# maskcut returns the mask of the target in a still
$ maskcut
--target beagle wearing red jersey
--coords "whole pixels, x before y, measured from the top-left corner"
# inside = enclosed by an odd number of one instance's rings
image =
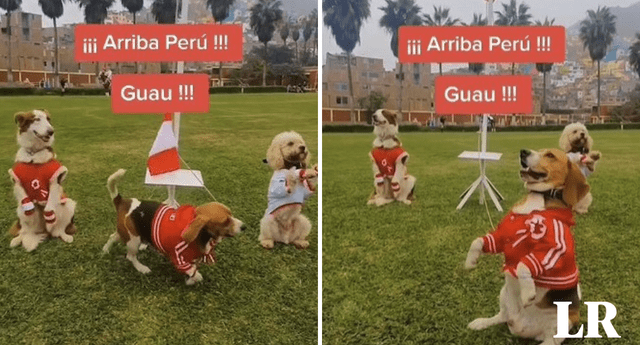
[[[373,114],[372,119],[374,126],[374,133],[376,137],[373,143],[373,149],[370,151],[369,156],[372,162],[372,167],[374,178],[374,193],[369,200],[367,204],[381,206],[390,203],[396,200],[407,204],[411,204],[413,199],[413,194],[416,178],[407,174],[407,163],[410,155],[402,148],[402,144],[397,136],[398,132],[399,114],[388,110],[380,109]]]
[[[569,311],[569,322],[570,328],[579,323],[579,307],[580,299],[579,276],[571,227],[575,224],[572,209],[590,190],[584,176],[577,165],[569,160],[565,153],[557,149],[546,149],[538,152],[526,150],[520,151],[520,161],[522,168],[520,175],[528,192],[527,196],[513,207],[494,232],[476,239],[470,247],[465,264],[466,269],[474,268],[481,253],[503,253],[505,258],[503,269],[505,276],[505,283],[500,293],[500,312],[491,318],[478,318],[468,325],[470,329],[479,330],[506,322],[512,334],[541,341],[543,345],[560,345],[564,339],[554,337],[557,333],[557,309],[553,301],[572,301]]]
[[[127,258],[139,272],[146,274],[151,271],[148,267],[139,262],[136,255],[139,249],[145,249],[150,244],[169,259],[180,273],[187,275],[186,284],[191,285],[203,280],[202,276],[198,271],[198,265],[215,263],[215,247],[223,238],[232,237],[246,228],[243,222],[233,217],[230,210],[225,205],[214,202],[195,207],[190,205],[184,205],[176,209],[158,202],[139,200],[135,198],[128,199],[122,198],[117,189],[116,182],[125,175],[125,170],[120,169],[108,178],[107,187],[116,209],[117,215],[117,230],[111,236],[103,248],[103,253],[108,253],[113,243],[120,239],[127,247]]]
[[[76,229],[74,223],[74,216],[76,203],[65,196],[61,184],[66,177],[68,170],[57,161],[52,146],[54,139],[54,129],[51,124],[50,115],[46,110],[33,110],[29,112],[20,112],[15,114],[15,121],[18,127],[17,140],[20,147],[17,153],[13,167],[8,171],[14,186],[13,191],[18,205],[17,210],[18,220],[9,231],[13,238],[9,246],[15,247],[21,244],[28,252],[36,249],[39,244],[49,236],[59,238],[68,243],[72,242]]]

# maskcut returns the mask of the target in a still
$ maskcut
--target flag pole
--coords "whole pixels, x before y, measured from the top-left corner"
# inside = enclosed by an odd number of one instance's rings
[[[189,0],[182,0],[181,16],[179,15],[178,8],[178,1],[176,7],[176,24],[186,24],[188,17],[188,10]],[[172,126],[174,134],[176,138],[176,145],[179,150],[180,128],[180,122],[181,112],[175,112],[173,118]],[[175,185],[171,185],[173,186],[168,186],[168,204],[173,207],[177,208],[178,204],[175,198]],[[176,74],[184,74],[184,61],[178,61],[177,63]]]

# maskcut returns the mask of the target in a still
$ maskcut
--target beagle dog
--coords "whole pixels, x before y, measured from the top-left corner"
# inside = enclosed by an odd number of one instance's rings
[[[553,338],[557,331],[557,309],[553,301],[570,301],[569,324],[571,328],[579,322],[579,303],[581,298],[579,284],[579,272],[576,262],[573,236],[571,228],[575,223],[571,208],[589,192],[589,187],[578,166],[569,160],[565,153],[557,149],[546,149],[538,152],[527,150],[520,151],[521,177],[528,192],[525,198],[518,202],[503,219],[494,232],[473,241],[466,258],[465,269],[473,269],[482,253],[504,253],[504,265],[505,283],[500,293],[500,312],[491,318],[478,318],[467,326],[472,329],[479,330],[506,322],[512,334],[541,341],[543,345],[560,345],[564,339]]]
[[[15,247],[21,244],[28,251],[34,250],[44,240],[49,237],[59,238],[65,242],[71,243],[76,232],[74,221],[76,202],[65,195],[61,185],[67,176],[68,170],[57,159],[52,147],[54,140],[54,129],[51,123],[50,114],[45,110],[34,110],[27,112],[19,112],[15,114],[15,121],[18,127],[17,140],[20,147],[16,155],[15,162],[12,168],[8,172],[12,180],[14,195],[18,204],[17,209],[18,220],[8,232],[13,236],[10,246]]]
[[[411,204],[414,197],[413,193],[416,180],[415,177],[407,173],[407,163],[410,155],[403,149],[401,141],[397,137],[400,118],[399,114],[390,110],[379,109],[372,116],[372,121],[374,125],[374,134],[377,136],[373,142],[373,149],[369,152],[369,156],[372,162],[372,167],[374,178],[374,192],[368,201],[368,205],[372,205],[381,206],[392,202],[396,200],[407,204]]]
[[[126,170],[120,169],[108,178],[107,187],[116,209],[117,215],[117,231],[112,234],[103,248],[103,252],[107,253],[114,242],[121,240],[127,247],[127,258],[139,272],[146,274],[151,271],[148,267],[139,262],[136,255],[139,249],[145,249],[149,243],[157,250],[171,260],[175,268],[180,272],[187,275],[186,284],[191,285],[203,280],[202,276],[198,271],[198,265],[202,263],[209,264],[215,263],[215,247],[223,238],[232,237],[246,228],[243,222],[233,217],[230,210],[225,205],[214,202],[195,207],[190,205],[184,205],[176,209],[162,203],[151,201],[142,201],[135,198],[125,199],[118,193],[116,182],[124,176]]]

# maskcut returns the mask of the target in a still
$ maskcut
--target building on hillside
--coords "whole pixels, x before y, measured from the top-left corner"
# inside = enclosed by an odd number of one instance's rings
[[[44,50],[42,28],[42,17],[41,15],[17,11],[11,13],[11,51],[12,56],[11,60],[12,69],[16,72],[22,70],[42,70]],[[8,19],[6,13],[0,17],[0,69],[6,70],[9,66],[8,46],[9,34],[7,30],[7,25]]]
[[[326,63],[323,69],[323,108],[339,108],[350,109],[352,101],[356,108],[360,108],[358,101],[376,91],[382,93],[387,100],[383,107],[396,110],[401,108],[403,112],[414,111],[433,111],[433,85],[429,64],[407,64],[403,65],[397,64],[395,69],[391,71],[385,71],[382,59],[356,56],[351,56],[351,67],[354,96],[353,101],[350,95],[347,68],[347,56],[343,54],[337,55],[327,53]],[[402,88],[399,86],[402,79]]]

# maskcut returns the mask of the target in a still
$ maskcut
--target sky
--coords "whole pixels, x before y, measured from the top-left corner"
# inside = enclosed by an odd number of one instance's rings
[[[547,15],[550,19],[555,18],[555,25],[570,26],[585,18],[587,9],[597,9],[598,6],[618,7],[627,7],[639,1],[637,0],[525,0],[524,2],[530,6],[530,12],[533,16],[533,20],[543,20]],[[383,58],[386,70],[393,69],[397,60],[391,51],[390,44],[391,35],[378,26],[379,20],[382,16],[382,11],[378,9],[385,6],[385,0],[371,0],[371,15],[362,27],[360,44],[353,51],[354,55],[376,58]],[[484,0],[444,0],[432,1],[416,0],[417,5],[422,8],[421,13],[433,13],[433,6],[450,7],[450,16],[461,19],[465,22],[471,22],[474,13],[482,13],[486,18],[486,6]],[[328,27],[323,27],[322,34],[323,63],[326,58],[326,53],[339,54],[343,52],[336,43]],[[510,0],[497,0],[494,4],[494,11],[503,9],[501,3],[507,4]],[[522,0],[516,1],[519,5]]]

